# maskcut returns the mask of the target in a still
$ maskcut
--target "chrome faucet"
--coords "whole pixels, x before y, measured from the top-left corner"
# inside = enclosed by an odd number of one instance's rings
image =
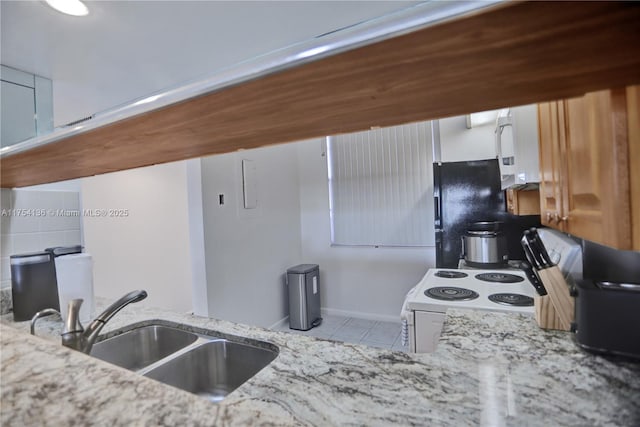
[[[88,325],[86,329],[81,325],[79,318],[79,312],[83,299],[74,299],[69,301],[67,317],[62,335],[62,345],[69,347],[87,354],[89,354],[100,332],[107,322],[118,312],[128,304],[140,301],[147,297],[147,292],[143,290],[139,290],[128,293],[113,303],[102,313]]]

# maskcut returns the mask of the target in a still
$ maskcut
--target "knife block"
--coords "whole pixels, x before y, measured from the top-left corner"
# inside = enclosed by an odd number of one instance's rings
[[[554,266],[537,271],[539,276],[548,293],[547,295],[534,298],[534,302],[537,322],[542,328],[569,331],[574,320],[574,300],[569,291],[569,287],[557,266]]]
[[[540,328],[554,330],[561,330],[568,331],[568,328],[564,328],[560,319],[554,307],[550,297],[547,295],[542,296],[536,295],[534,297],[535,319]]]

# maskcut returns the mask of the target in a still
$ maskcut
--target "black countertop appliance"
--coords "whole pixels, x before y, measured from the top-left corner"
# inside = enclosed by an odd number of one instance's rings
[[[43,252],[11,255],[10,260],[12,291],[13,317],[15,322],[29,320],[39,311],[48,308],[59,310],[59,297],[56,277],[56,273],[53,252]]]
[[[540,215],[524,216],[512,215],[506,211],[505,193],[501,188],[501,176],[497,159],[440,163],[434,163],[434,191],[436,268],[457,268],[462,252],[462,237],[473,223],[484,221],[490,222],[497,221],[501,222],[502,232],[506,237],[508,260],[524,260],[525,256],[520,242],[523,232],[531,227],[540,227]]]
[[[584,280],[578,280],[576,284],[575,301],[575,317],[576,341],[583,349],[597,353],[631,357],[640,362],[640,288],[640,252],[618,250],[582,239],[583,259],[583,272]]]
[[[640,360],[640,304],[640,284],[608,282],[599,282],[591,280],[585,280],[576,282],[575,315],[576,343],[583,348],[591,352],[629,357]]]

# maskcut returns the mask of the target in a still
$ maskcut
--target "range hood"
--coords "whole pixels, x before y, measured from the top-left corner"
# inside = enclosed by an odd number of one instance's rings
[[[496,156],[499,162],[501,177],[501,188],[505,189],[540,182],[539,167],[537,109],[536,105],[529,105],[501,110],[496,119],[495,136]]]

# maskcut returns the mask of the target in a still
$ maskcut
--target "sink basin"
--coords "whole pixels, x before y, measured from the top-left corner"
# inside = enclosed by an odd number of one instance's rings
[[[215,333],[209,330],[191,328],[194,333],[183,329],[187,326],[157,319],[153,324],[131,325],[126,330],[114,331],[116,335],[94,344],[90,355],[105,361],[136,372],[144,376],[204,397],[212,401],[219,401],[252,377],[276,358],[278,354],[278,348],[267,342]]]
[[[197,335],[189,332],[161,325],[151,325],[138,328],[94,344],[90,355],[105,361],[127,369],[137,371],[158,361],[193,343],[198,339]]]
[[[147,372],[144,376],[148,377],[204,397],[212,401],[219,401],[253,376],[275,359],[277,352],[267,349],[225,340],[218,340],[203,344]]]

